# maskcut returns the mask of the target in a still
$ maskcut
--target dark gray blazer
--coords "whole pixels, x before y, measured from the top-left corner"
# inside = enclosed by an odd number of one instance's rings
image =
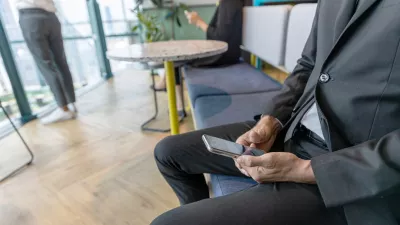
[[[400,65],[400,0],[360,0],[356,8],[356,0],[320,0],[311,34],[296,68],[286,81],[282,89],[266,106],[265,114],[273,115],[285,124],[286,140],[291,137],[294,127],[298,124],[310,105],[317,102],[322,128],[331,153],[312,158],[312,165],[322,197],[327,207],[342,206],[349,225],[385,225],[398,224],[400,216]]]

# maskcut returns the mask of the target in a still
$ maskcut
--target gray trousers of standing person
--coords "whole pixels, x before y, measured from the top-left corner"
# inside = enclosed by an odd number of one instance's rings
[[[39,69],[55,97],[55,99],[59,107],[65,107],[70,103],[74,103],[76,100],[74,89],[72,76],[67,62],[64,47],[61,29],[61,25],[55,13],[50,12],[40,9],[21,9],[20,12],[20,21],[19,21],[25,41]]]

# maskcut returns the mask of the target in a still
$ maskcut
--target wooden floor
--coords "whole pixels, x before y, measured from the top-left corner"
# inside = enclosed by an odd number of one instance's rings
[[[130,71],[119,75],[79,99],[78,105],[80,112],[78,120],[47,126],[34,121],[23,127],[22,132],[36,155],[34,164],[7,181],[0,184],[0,225],[131,225],[149,224],[157,215],[178,205],[178,201],[157,170],[153,157],[153,147],[167,134],[151,133],[142,133],[139,125],[153,113],[152,93],[149,89],[150,79],[147,73]],[[24,148],[14,133],[0,141],[0,175],[6,173],[8,169],[27,159]],[[166,99],[166,94],[160,94],[162,100],[160,125],[168,125]],[[183,132],[192,130],[192,120],[189,116],[181,128]]]

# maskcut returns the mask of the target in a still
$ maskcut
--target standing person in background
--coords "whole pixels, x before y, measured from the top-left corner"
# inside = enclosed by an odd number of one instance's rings
[[[76,118],[77,111],[74,104],[76,101],[72,76],[66,58],[63,42],[60,22],[55,14],[56,8],[53,0],[15,0],[20,16],[19,21],[25,41],[39,69],[54,95],[56,101],[59,108],[41,120],[42,124],[47,124],[69,120]]]

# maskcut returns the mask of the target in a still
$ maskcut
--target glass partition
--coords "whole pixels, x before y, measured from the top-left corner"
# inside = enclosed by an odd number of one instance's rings
[[[132,33],[131,28],[137,24],[137,18],[131,11],[135,6],[134,1],[130,0],[98,0],[99,5],[108,49],[123,48],[135,43],[141,43],[138,35]],[[127,69],[130,63],[117,61],[110,61],[113,73],[121,70]]]
[[[106,36],[111,35],[119,34],[119,35],[123,34],[127,34],[131,32],[131,28],[137,23],[137,19],[131,11],[135,5],[134,1],[130,0],[97,0],[100,7],[101,16],[102,16],[104,30]]]
[[[11,84],[8,78],[8,75],[5,70],[3,61],[1,55],[0,58],[0,100],[7,113],[13,118],[20,117],[18,108],[12,89]],[[6,119],[6,117],[2,110],[0,110],[0,127],[2,127],[6,125],[9,125],[9,123]]]
[[[102,79],[100,73],[91,27],[89,20],[87,5],[86,0],[56,0],[57,15],[62,25],[65,49],[70,69],[73,75],[75,88],[80,89],[89,85],[96,84]],[[13,4],[14,0],[0,0],[0,15],[5,23],[5,27],[18,69],[33,112],[37,113],[44,109],[47,105],[54,103],[54,98],[36,65],[27,47],[18,24],[18,13]]]
[[[62,26],[64,42],[68,62],[73,75],[75,88],[78,92],[89,90],[88,86],[96,85],[104,78],[111,77],[110,67],[104,53],[106,49],[122,48],[140,42],[139,36],[131,32],[132,27],[138,22],[131,10],[136,2],[132,0],[93,0],[54,0],[57,8],[57,15]],[[16,0],[0,0],[0,45],[4,47],[4,63],[0,58],[0,98],[7,110],[15,119],[20,119],[23,123],[34,119],[36,115],[49,109],[55,105],[54,99],[25,42],[19,24],[19,13],[14,4]],[[113,72],[126,69],[129,63],[111,61]],[[3,114],[0,110],[0,127],[6,122]],[[6,73],[5,66],[11,75]]]

